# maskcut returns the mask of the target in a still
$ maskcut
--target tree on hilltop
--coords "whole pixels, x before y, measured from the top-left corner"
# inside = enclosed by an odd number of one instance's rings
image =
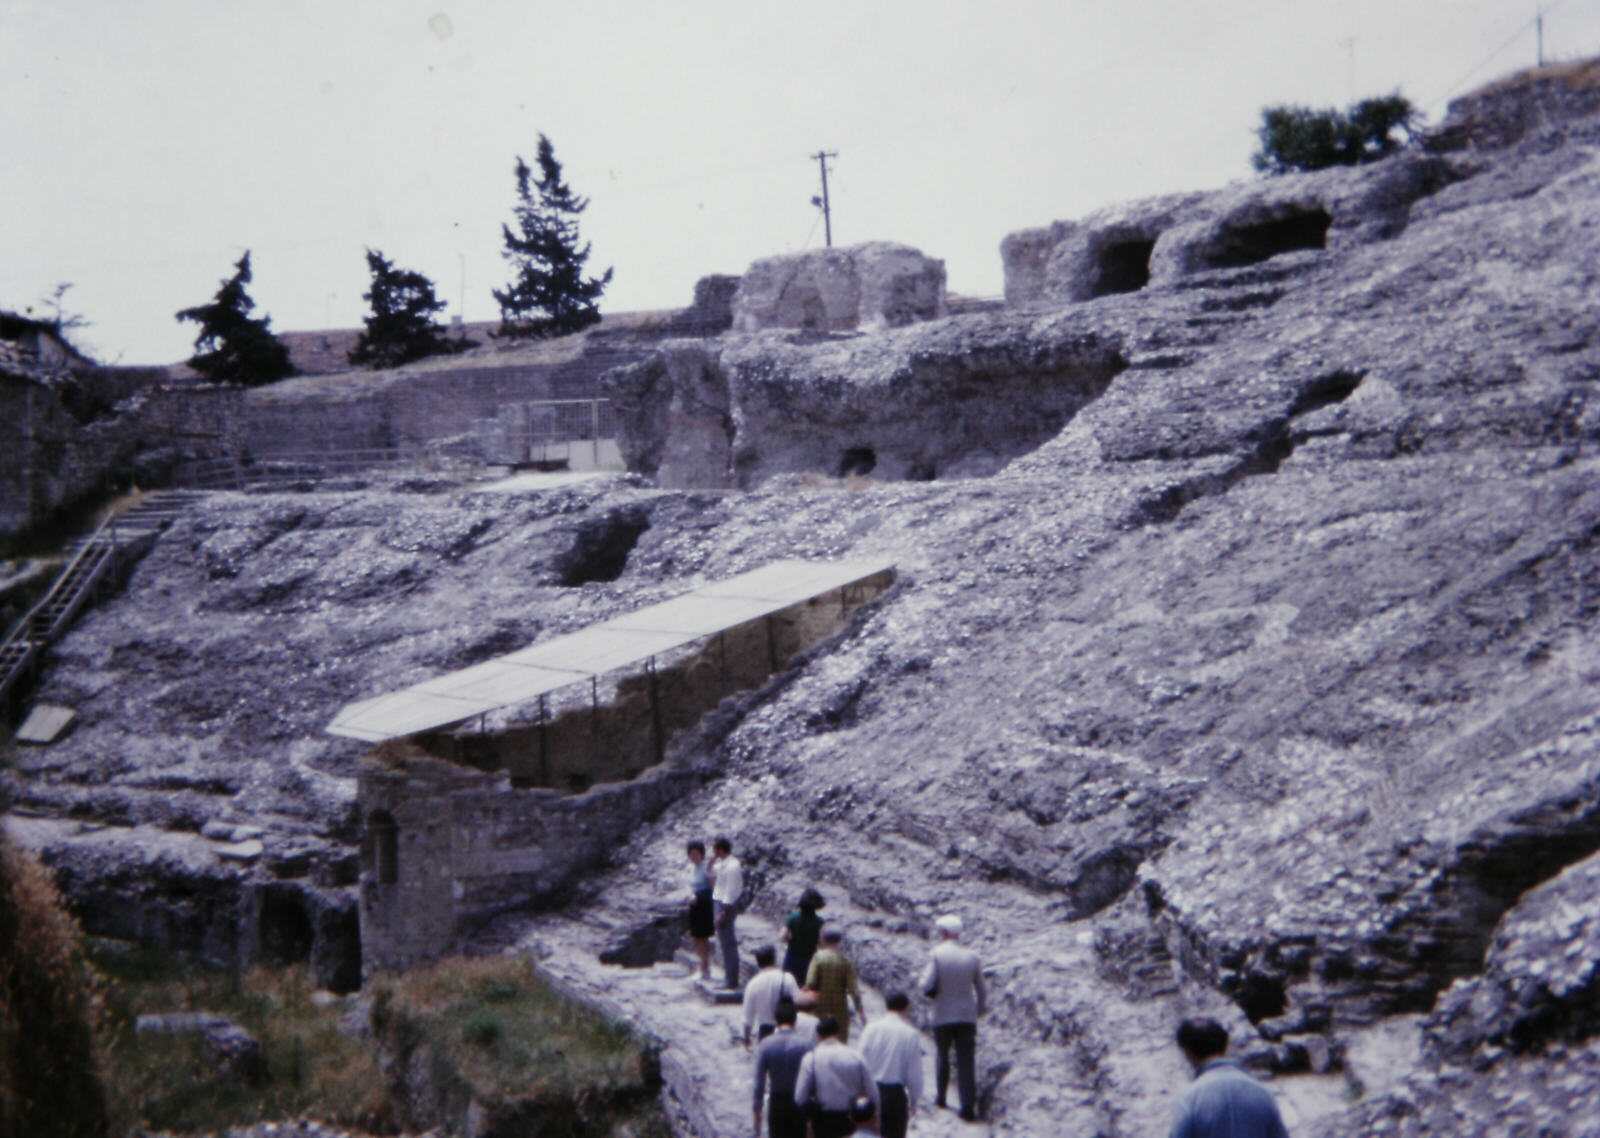
[[[448,340],[434,316],[446,307],[445,302],[436,298],[433,283],[419,272],[399,269],[378,251],[368,248],[365,255],[372,277],[370,289],[362,296],[371,304],[371,313],[364,318],[365,330],[348,356],[349,362],[378,368],[395,367],[433,355],[454,353],[475,345],[467,339]]]
[[[536,158],[540,175],[535,181],[532,170],[519,155],[516,161],[517,204],[512,208],[518,232],[503,224],[504,258],[514,266],[515,278],[505,289],[492,290],[503,314],[498,336],[514,338],[547,338],[576,332],[600,320],[597,303],[613,274],[609,267],[601,278],[583,276],[590,249],[588,242],[580,245],[577,218],[587,208],[588,199],[574,194],[562,179],[562,168],[546,135],[540,134]]]
[[[1256,170],[1273,175],[1296,171],[1312,171],[1338,165],[1355,165],[1388,157],[1414,137],[1422,115],[1405,97],[1398,94],[1364,100],[1342,112],[1333,108],[1318,110],[1303,107],[1277,106],[1262,109],[1262,124],[1256,129],[1261,148],[1251,157]],[[1398,130],[1404,138],[1394,137]]]
[[[250,316],[255,305],[244,288],[251,280],[250,253],[247,249],[235,266],[235,275],[222,283],[212,303],[183,310],[176,314],[176,320],[198,323],[201,327],[195,342],[196,354],[188,361],[188,365],[212,383],[238,383],[251,386],[267,384],[294,374],[295,370],[285,347],[270,330],[270,318]]]

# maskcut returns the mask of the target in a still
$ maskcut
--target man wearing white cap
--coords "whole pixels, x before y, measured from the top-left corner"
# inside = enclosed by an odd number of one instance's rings
[[[976,953],[958,943],[963,926],[960,917],[947,913],[935,921],[941,938],[922,973],[919,986],[933,1003],[933,1021],[936,1050],[936,1106],[945,1109],[949,1079],[949,1050],[955,1046],[961,1119],[976,1121],[975,1053],[976,1021],[985,1011],[985,995],[980,961]]]

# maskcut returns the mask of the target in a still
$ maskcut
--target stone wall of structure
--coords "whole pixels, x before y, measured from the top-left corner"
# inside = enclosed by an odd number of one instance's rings
[[[905,245],[878,241],[847,248],[830,248],[764,258],[754,262],[744,274],[732,299],[732,330],[748,333],[773,328],[826,332],[883,329],[944,316],[945,264]]]

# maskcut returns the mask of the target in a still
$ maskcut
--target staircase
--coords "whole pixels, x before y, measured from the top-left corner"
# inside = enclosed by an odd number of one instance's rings
[[[160,533],[199,495],[192,492],[170,491],[149,494],[133,507],[107,518],[89,535],[75,543],[72,556],[44,596],[16,624],[0,643],[0,715],[14,722],[31,680],[35,678],[48,646],[60,637],[127,559],[140,557]]]

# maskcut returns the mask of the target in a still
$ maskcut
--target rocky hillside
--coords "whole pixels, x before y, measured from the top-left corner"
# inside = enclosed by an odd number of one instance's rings
[[[1144,203],[1011,244],[1030,276],[1007,309],[852,337],[765,333],[675,346],[631,375],[641,423],[669,416],[727,449],[722,493],[665,490],[633,477],[511,497],[419,484],[294,494],[217,495],[163,538],[128,587],[62,643],[43,697],[77,707],[83,726],[65,743],[15,754],[8,786],[28,834],[93,901],[205,862],[223,882],[296,882],[333,895],[348,882],[354,749],[318,732],[337,707],[782,557],[896,556],[902,581],[842,642],[774,681],[719,741],[682,758],[717,776],[636,836],[583,909],[507,931],[553,953],[599,950],[608,932],[650,922],[688,836],[727,830],[748,853],[762,911],[779,914],[807,881],[823,888],[873,983],[905,984],[937,912],[963,911],[998,995],[979,1046],[988,1115],[1000,1133],[1160,1133],[1183,1074],[1168,1040],[1182,1014],[1220,1014],[1284,1101],[1294,1134],[1592,1132],[1600,1111],[1600,635],[1600,119],[1580,78],[1464,102],[1430,153],[1286,184]],[[1322,212],[1327,224],[1282,252],[1243,240],[1244,229]],[[806,478],[875,443],[892,482]],[[672,456],[684,437],[661,431],[638,452]]]

